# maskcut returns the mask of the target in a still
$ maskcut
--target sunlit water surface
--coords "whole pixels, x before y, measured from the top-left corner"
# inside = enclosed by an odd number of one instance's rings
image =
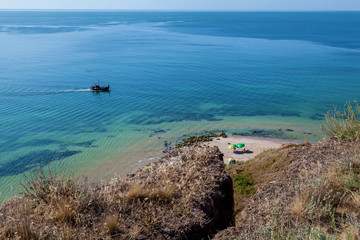
[[[319,125],[325,113],[335,104],[341,106],[347,101],[357,98],[360,91],[360,13],[277,13],[115,12],[23,12],[1,11],[0,16],[0,183],[0,200],[17,193],[26,175],[39,167],[55,166],[77,176],[86,175],[94,179],[107,179],[115,173],[125,174],[156,157],[166,144],[172,144],[185,135],[198,134],[208,131],[225,131],[229,134],[236,134],[302,140],[318,141],[323,138]],[[98,94],[88,91],[89,86],[99,78],[111,87],[111,92]]]

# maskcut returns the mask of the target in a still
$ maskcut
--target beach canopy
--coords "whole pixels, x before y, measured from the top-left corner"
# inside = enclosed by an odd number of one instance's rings
[[[242,148],[245,147],[245,144],[243,143],[239,143],[235,146],[238,148]]]
[[[236,145],[234,144],[232,144],[227,147],[230,149],[235,149],[236,147]]]

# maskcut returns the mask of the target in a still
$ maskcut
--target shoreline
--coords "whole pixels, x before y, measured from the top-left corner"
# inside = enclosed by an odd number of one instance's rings
[[[257,137],[233,135],[229,135],[225,138],[212,137],[212,141],[198,143],[202,146],[211,146],[209,147],[217,146],[223,155],[224,162],[227,166],[229,158],[234,158],[238,162],[245,162],[253,158],[266,150],[279,148],[284,144],[294,143],[299,144],[307,141],[282,139],[275,138]],[[137,157],[133,158],[134,160],[131,165],[126,165],[130,158],[124,161],[124,159],[114,158],[115,161],[108,165],[94,168],[81,175],[80,177],[86,177],[91,185],[94,185],[110,181],[114,178],[122,178],[135,173],[140,169],[142,169],[163,158],[166,154],[162,150],[151,152],[138,153]],[[240,143],[244,143],[248,152],[244,153],[237,151],[234,153],[228,149],[228,143],[235,144]],[[125,164],[125,167],[120,165]],[[312,145],[315,142],[311,142]]]
[[[300,144],[307,141],[295,140],[281,139],[275,138],[257,137],[245,136],[233,135],[229,135],[225,138],[221,137],[212,137],[212,141],[198,143],[201,145],[209,146],[211,147],[216,146],[219,148],[220,152],[224,154],[223,158],[226,165],[228,158],[233,158],[237,161],[241,161],[244,162],[249,160],[266,150],[279,148],[284,144],[291,144],[289,143]],[[134,168],[130,167],[125,167],[123,171],[115,173],[118,176],[124,176],[135,173],[139,168],[141,169],[165,156],[166,154],[161,151],[157,151],[153,154],[147,153],[143,159],[136,160],[136,164],[134,164]],[[249,151],[246,153],[232,153],[228,148],[228,143],[234,144],[241,143],[245,143],[245,148]],[[312,141],[311,144],[315,144]]]
[[[244,162],[249,160],[266,150],[279,148],[284,144],[294,143],[299,144],[307,141],[294,140],[260,137],[243,136],[235,135],[229,135],[225,138],[219,137],[213,137],[211,141],[198,143],[201,145],[210,146],[210,147],[217,146],[221,152],[225,155],[223,157],[225,165],[229,163],[226,161],[230,158],[234,158],[237,162],[239,161]],[[140,169],[145,168],[149,164],[151,164],[160,159],[164,157],[167,154],[162,151],[155,151],[152,153],[148,152],[141,157],[138,155],[140,158],[133,162],[132,166],[125,166],[121,168],[115,168],[120,171],[111,174],[111,166],[108,166],[101,171],[105,175],[99,174],[98,176],[95,172],[98,170],[91,171],[98,178],[92,180],[98,181],[98,180],[102,181],[113,178],[116,174],[116,177],[124,177],[129,174],[133,174]],[[228,148],[228,143],[235,144],[240,143],[244,143],[246,148],[249,152],[243,153],[236,152],[232,153]]]

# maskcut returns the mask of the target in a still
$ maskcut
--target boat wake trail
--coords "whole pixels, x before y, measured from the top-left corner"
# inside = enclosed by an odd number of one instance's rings
[[[54,93],[62,93],[77,92],[86,92],[91,90],[88,88],[84,89],[69,89],[63,90],[53,91],[50,92]]]
[[[32,92],[30,93],[37,94],[55,94],[68,93],[81,92],[85,92],[92,91],[88,88],[84,89],[70,89],[58,90],[42,91],[36,92]]]
[[[26,96],[30,96],[47,95],[54,95],[67,93],[84,92],[88,92],[92,91],[88,88],[84,89],[70,89],[58,90],[40,91],[25,91],[19,92],[21,91],[12,92],[8,92],[1,95],[5,97]]]

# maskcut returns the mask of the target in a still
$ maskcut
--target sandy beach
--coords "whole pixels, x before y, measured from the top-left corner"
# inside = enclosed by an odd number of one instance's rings
[[[205,142],[204,145],[211,146],[217,146],[224,155],[224,160],[227,164],[229,158],[233,158],[237,161],[241,161],[243,162],[251,159],[265,150],[277,148],[284,144],[291,143],[300,143],[297,141],[279,139],[263,138],[251,137],[233,136],[229,136],[226,138],[215,138],[210,142]],[[242,149],[238,149],[234,151],[228,148],[228,143],[233,144],[244,143],[245,145],[246,152],[242,152]]]

